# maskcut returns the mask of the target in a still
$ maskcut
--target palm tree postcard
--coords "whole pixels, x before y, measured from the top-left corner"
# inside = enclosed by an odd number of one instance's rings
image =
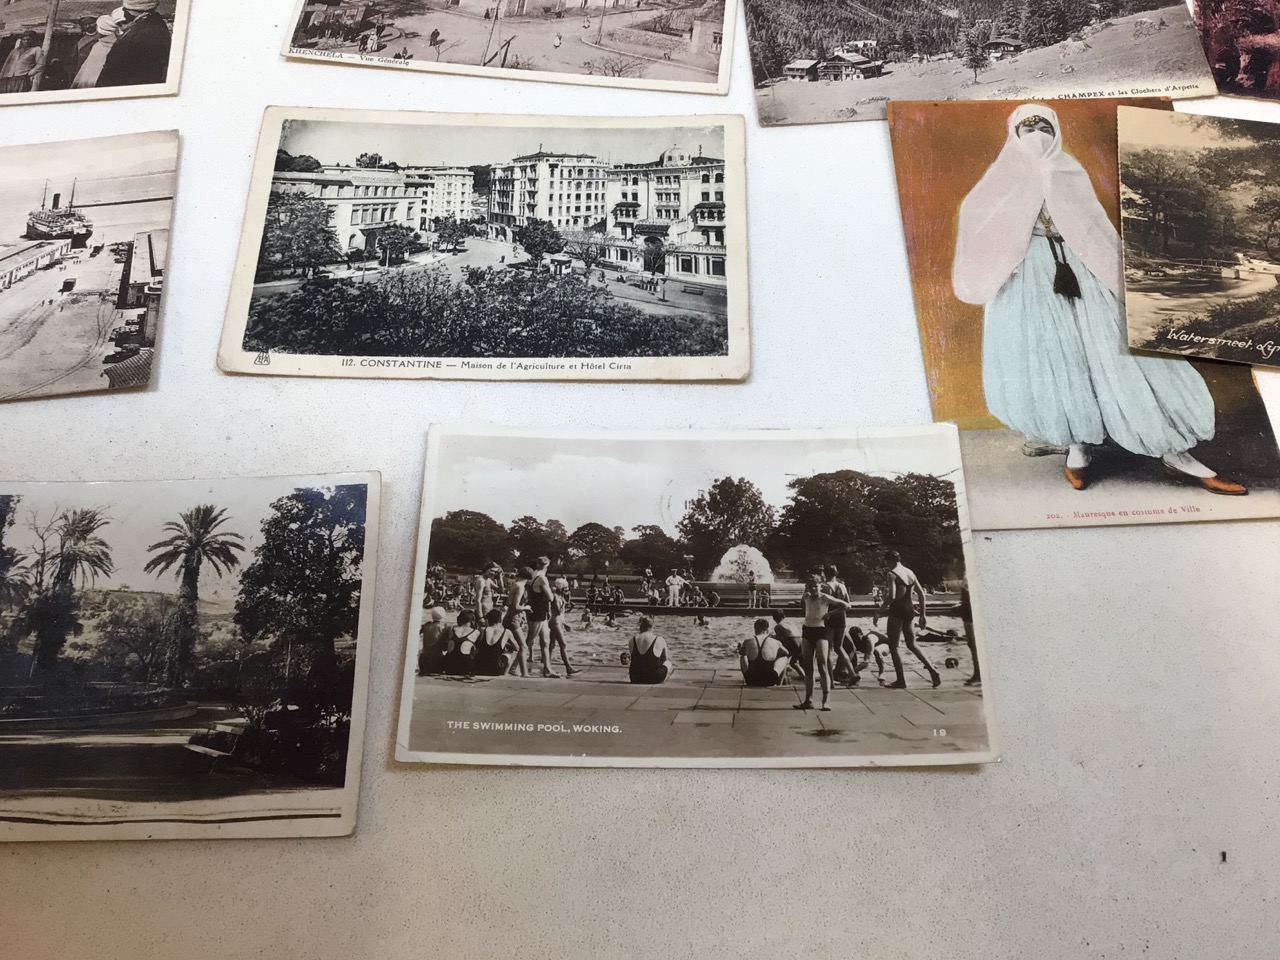
[[[1125,301],[1130,345],[1137,349],[1280,367],[1280,152],[1280,125],[1122,107],[1118,114],[1121,202],[1125,260]]]
[[[0,106],[40,103],[169,96],[178,92],[192,0],[5,0],[0,29]]]
[[[0,146],[0,402],[145,387],[150,383],[156,342],[163,315],[180,141],[178,131],[159,131],[81,140]]]
[[[1129,243],[1160,244],[1158,218],[1132,189],[1121,190],[1116,111],[1175,116],[1167,99],[893,103],[889,109],[889,126],[918,323],[934,418],[959,424],[975,530],[1207,521],[1280,516],[1280,460],[1275,421],[1248,367],[1133,350],[1126,325],[1125,295],[1143,294],[1163,312],[1175,308],[1173,278],[1144,275],[1135,287],[1126,282],[1121,225]],[[1208,182],[1189,179],[1177,185],[1211,206]],[[1247,280],[1222,280],[1225,289],[1257,287],[1257,275]],[[1224,182],[1244,172],[1223,164],[1214,174]]]
[[[297,0],[284,53],[289,58],[411,71],[721,95],[728,93],[735,4],[719,0],[403,0]]]
[[[1189,9],[1181,0],[984,0],[962,5],[940,5],[920,0],[870,0],[848,4],[835,0],[744,0],[757,109],[762,125],[773,125],[885,119],[888,101],[993,100],[1028,98],[1080,99],[1149,95],[1183,98],[1213,96],[1217,89]]]
[[[601,431],[433,426],[429,433],[395,759],[408,762],[543,766],[692,767],[831,767],[977,764],[999,758],[988,671],[989,638],[981,614],[957,432],[950,424],[887,429],[794,431]]]
[[[705,115],[676,118],[587,118],[415,113],[272,107],[265,114],[218,361],[225,372],[262,375],[513,380],[741,380],[750,370],[744,127],[742,117]]]
[[[0,841],[347,836],[355,829],[371,641],[380,480],[375,473],[257,479],[82,483],[0,483]]]

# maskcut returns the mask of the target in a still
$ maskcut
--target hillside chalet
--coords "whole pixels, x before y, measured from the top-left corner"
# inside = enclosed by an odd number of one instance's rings
[[[1011,38],[995,38],[984,44],[984,49],[989,56],[994,59],[999,59],[1021,53],[1025,45],[1019,40]]]
[[[811,59],[798,59],[784,66],[784,75],[787,81],[797,82],[814,81],[818,80],[818,71],[819,61]]]
[[[880,76],[883,71],[883,61],[874,61],[868,58],[849,53],[841,54],[837,53],[820,62],[818,68],[819,78],[824,80],[843,81]]]

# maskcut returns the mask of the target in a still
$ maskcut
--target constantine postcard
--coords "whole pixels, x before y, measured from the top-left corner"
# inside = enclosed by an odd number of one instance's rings
[[[432,426],[429,438],[395,759],[410,762],[545,766],[712,767],[827,767],[973,764],[998,759],[983,622],[955,427],[940,425],[854,431],[619,432]]]
[[[1280,125],[1122,107],[1119,112],[1121,200],[1125,264],[1125,299],[1130,346],[1138,349],[1280,367],[1280,182]]]
[[[129,98],[172,95],[178,92],[191,0],[7,0],[0,11],[0,106],[37,103]]]
[[[739,380],[750,368],[743,118],[707,115],[681,118],[544,118],[269,108],[264,123],[218,362],[226,372],[273,375],[402,378],[596,380]]]
[[[1133,96],[1206,97],[1217,90],[1190,12],[1180,0],[983,0],[965,5],[938,5],[918,0],[841,3],[831,0],[744,0],[757,108],[761,125],[773,125],[885,119],[887,101],[1091,98]]]
[[[490,77],[722,95],[728,92],[735,3],[722,0],[359,0],[298,0],[284,51],[287,57],[372,67]]]
[[[83,140],[0,147],[0,348],[0,401],[146,387],[150,382],[156,341],[162,317],[179,152],[179,132],[162,131]]]
[[[344,836],[355,830],[372,630],[379,501],[377,473],[256,479],[82,483],[0,483],[0,841],[190,839]]]

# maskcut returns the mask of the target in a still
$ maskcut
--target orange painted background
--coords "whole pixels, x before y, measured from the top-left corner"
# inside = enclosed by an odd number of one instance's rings
[[[889,102],[888,115],[900,201],[925,366],[935,420],[955,420],[962,429],[1001,427],[989,413],[984,402],[981,366],[983,309],[957,300],[951,287],[951,272],[960,204],[997,156],[1007,137],[1007,118],[1021,101]],[[1110,218],[1120,230],[1116,114],[1117,104],[1172,109],[1167,99],[1055,100],[1048,104],[1059,116],[1064,150],[1076,158],[1088,173]]]

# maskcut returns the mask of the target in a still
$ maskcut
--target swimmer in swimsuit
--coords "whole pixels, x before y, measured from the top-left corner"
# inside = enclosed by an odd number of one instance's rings
[[[526,616],[528,608],[526,601],[526,591],[534,573],[528,566],[519,569],[511,584],[507,597],[505,612],[502,623],[511,633],[516,643],[517,654],[509,672],[513,673],[518,668],[520,676],[527,676],[527,664],[532,662],[533,654],[532,641]],[[526,641],[528,646],[528,659],[526,662]]]
[[[670,678],[674,668],[670,660],[665,640],[653,632],[653,621],[648,617],[641,617],[638,624],[639,632],[631,639],[629,649],[629,681],[635,684],[659,684]]]
[[[917,625],[923,630],[927,623],[925,593],[914,572],[901,563],[900,554],[895,550],[889,550],[886,556],[886,564],[889,568],[886,582],[885,605],[882,612],[887,618],[887,639],[897,679],[887,688],[906,689],[906,683],[898,643],[900,636],[905,642],[907,647],[920,661],[929,673],[933,687],[938,687],[942,681],[940,675],[916,644],[915,632],[916,610],[914,600],[918,597],[920,605]],[[873,624],[878,623],[879,613],[873,620]]]
[[[790,661],[786,648],[770,632],[770,621],[761,617],[754,622],[754,636],[742,642],[739,646],[740,665],[745,685],[752,687],[770,687],[778,685],[783,679]]]
[[[812,698],[814,682],[813,678],[815,662],[820,676],[822,696],[821,711],[831,710],[827,703],[831,683],[825,618],[833,606],[849,607],[849,602],[838,598],[825,591],[825,586],[817,575],[810,575],[802,598],[805,616],[801,634],[801,646],[805,677],[805,699],[802,703],[793,705],[795,709],[807,710],[813,708]]]
[[[843,607],[833,607],[824,618],[829,649],[836,654],[836,667],[831,676],[842,670],[849,686],[856,686],[860,679],[857,669],[846,651],[844,641],[847,628],[847,609]],[[846,586],[839,577],[837,568],[833,565],[826,565],[823,569],[826,590],[833,596],[844,601],[850,601],[850,595]]]

